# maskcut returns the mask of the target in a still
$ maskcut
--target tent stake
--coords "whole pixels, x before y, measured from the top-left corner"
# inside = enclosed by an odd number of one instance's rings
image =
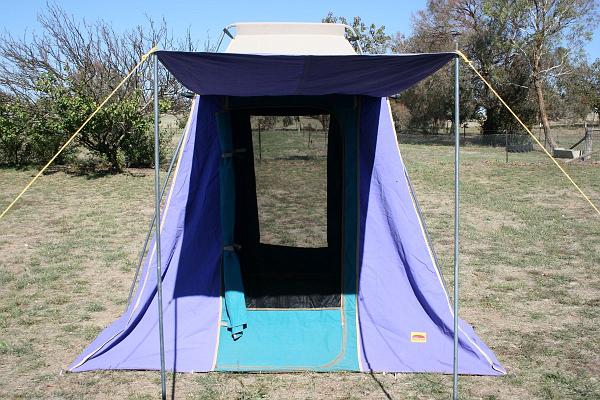
[[[458,400],[458,306],[459,284],[459,173],[460,151],[460,137],[459,130],[460,118],[459,113],[460,109],[459,98],[459,58],[457,54],[455,61],[455,96],[454,113],[455,143],[454,176],[454,195],[455,199],[454,218],[454,288],[453,302],[454,310],[453,355],[453,399]],[[456,47],[458,51],[458,41]]]
[[[162,400],[166,400],[166,380],[165,361],[164,342],[162,296],[161,250],[160,231],[161,227],[160,208],[161,197],[160,182],[160,154],[159,131],[159,114],[158,91],[158,57],[154,55],[153,75],[154,93],[154,136],[155,158],[154,168],[155,170],[155,205],[156,227],[155,231],[156,239],[156,264],[157,286],[157,295],[159,327],[160,358],[161,372],[161,396]]]

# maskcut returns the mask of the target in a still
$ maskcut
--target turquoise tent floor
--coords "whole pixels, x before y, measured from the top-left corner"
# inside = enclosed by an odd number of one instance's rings
[[[248,310],[248,324],[242,337],[235,341],[225,326],[221,326],[216,371],[249,371],[342,370],[359,371],[357,356],[355,323],[343,324],[347,329],[343,330],[341,309],[292,310]]]

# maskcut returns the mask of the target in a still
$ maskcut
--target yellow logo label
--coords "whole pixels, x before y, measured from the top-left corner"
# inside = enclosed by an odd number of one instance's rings
[[[411,332],[411,342],[416,343],[426,343],[427,341],[427,336],[426,332]]]

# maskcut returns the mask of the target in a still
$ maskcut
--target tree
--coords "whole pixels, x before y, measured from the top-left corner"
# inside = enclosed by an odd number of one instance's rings
[[[178,42],[170,35],[164,20],[157,24],[150,19],[146,26],[139,26],[121,33],[115,32],[111,25],[101,20],[91,23],[77,20],[55,4],[50,4],[44,14],[39,16],[42,34],[18,39],[6,34],[0,37],[0,90],[11,96],[32,113],[32,118],[21,129],[41,138],[41,143],[65,141],[67,135],[73,132],[155,43],[164,48],[178,48],[194,51],[196,45],[188,35]],[[119,171],[132,160],[147,165],[151,163],[153,152],[147,150],[151,131],[145,122],[151,113],[152,93],[148,85],[152,73],[150,64],[146,63],[135,73],[115,95],[105,110],[98,113],[79,138],[77,144],[106,159],[114,171]],[[189,101],[175,95],[180,89],[180,84],[162,68],[159,77],[161,104],[175,111],[185,108]],[[54,141],[49,138],[57,138],[62,140]]]
[[[78,142],[95,155],[105,158],[113,172],[120,172],[123,166],[149,166],[153,156],[153,137],[150,133],[153,119],[151,114],[139,112],[139,106],[141,99],[141,91],[137,90],[120,96],[120,100],[107,103],[79,134]],[[93,112],[97,105],[93,97],[87,94],[85,88],[79,87],[80,83],[60,81],[52,75],[41,81],[38,86],[38,104],[44,104],[47,114],[52,117],[47,120],[45,128],[50,132],[61,132],[70,133],[75,131],[83,122],[85,118]]]
[[[67,139],[67,134],[62,130],[56,129],[59,119],[51,110],[51,105],[45,98],[39,98],[35,104],[24,101],[13,95],[3,95],[0,104],[0,163],[12,165],[23,165],[31,163],[43,163],[53,156]],[[55,162],[62,165],[67,161],[72,159],[75,150],[71,147],[62,152]]]
[[[458,34],[459,46],[474,63],[485,79],[491,82],[500,94],[522,118],[525,123],[530,125],[534,123],[537,115],[544,124],[546,132],[550,135],[548,113],[560,114],[561,106],[548,107],[546,99],[551,98],[558,103],[563,94],[557,84],[559,77],[570,72],[568,66],[577,64],[576,59],[581,55],[581,44],[597,19],[591,0],[429,0],[426,8],[415,16],[413,35],[407,39],[396,37],[392,49],[404,46],[404,51],[449,51],[452,47],[452,35]],[[461,80],[461,87],[471,92],[467,94],[474,100],[469,110],[477,111],[482,120],[483,133],[496,133],[504,131],[521,129],[510,115],[482,82],[467,69],[463,69],[462,75],[470,78],[470,85]],[[446,90],[447,83],[443,74],[430,78],[438,82],[431,86],[429,99],[419,101],[433,102],[437,104],[421,104],[422,109],[414,113],[415,104],[406,103],[414,118],[422,118],[424,111],[438,118],[442,116],[442,110],[449,106]],[[566,39],[573,42],[572,48],[568,50],[561,46]],[[549,137],[549,142],[553,147],[555,142]]]
[[[566,104],[570,105],[569,111],[575,115],[578,119],[585,119],[590,112],[598,112],[600,109],[600,59],[597,59],[593,64],[583,63],[574,67],[574,73],[570,76],[561,77],[558,81],[565,98],[567,99]]]
[[[402,53],[441,52],[454,50],[456,38],[461,42],[461,49],[468,43],[466,28],[460,26],[451,18],[453,5],[445,1],[429,1],[426,9],[419,12],[413,18],[413,34],[407,38],[399,33],[393,38],[391,48],[394,53]],[[447,120],[453,120],[454,104],[454,75],[453,66],[448,66],[419,84],[401,94],[399,100],[408,110],[410,117],[408,124],[409,128],[426,130],[432,133],[438,133],[441,128],[445,127]],[[473,101],[475,96],[473,78],[469,71],[463,70],[460,76],[461,95],[460,114],[461,120],[471,117],[480,104]],[[455,35],[461,33],[460,37]]]
[[[587,80],[588,82],[588,101],[591,107],[596,113],[600,113],[600,59],[596,59],[596,60],[592,65],[589,72]]]
[[[283,128],[286,128],[290,126],[294,123],[294,118],[293,120],[292,116],[287,115],[282,117],[282,124]]]
[[[390,45],[391,37],[386,34],[384,25],[378,27],[373,23],[367,24],[358,16],[353,17],[351,25],[346,17],[342,17],[334,16],[333,12],[329,12],[327,16],[322,19],[322,22],[327,23],[340,23],[348,25],[352,27],[358,36],[357,38],[352,37],[347,31],[346,34],[347,39],[351,41],[355,51],[359,51],[357,41],[360,42],[362,49],[365,54],[382,54],[386,53]]]
[[[273,130],[275,126],[277,121],[277,117],[275,116],[258,116],[256,120],[257,125],[258,129],[262,131],[266,131]]]
[[[548,116],[545,92],[548,87],[552,87],[559,76],[572,73],[569,67],[569,60],[582,54],[582,43],[589,39],[593,28],[598,24],[597,5],[595,0],[486,0],[484,4],[486,13],[493,19],[506,19],[509,23],[509,29],[513,34],[508,42],[520,58],[526,62],[529,67],[540,119],[547,141],[551,148],[556,147],[556,141],[552,135]]]
[[[27,133],[23,128],[28,126],[27,122],[30,116],[25,107],[11,96],[0,96],[0,163],[5,163],[15,165],[20,165],[29,159],[30,148],[29,137]]]
[[[553,83],[553,87],[547,88],[544,93],[547,106],[548,118],[551,120],[564,119],[568,119],[579,122],[585,119],[589,113],[593,110],[592,92],[593,88],[590,84],[590,77],[591,67],[586,60],[583,60],[575,65],[569,64],[568,69],[572,72],[557,77]]]

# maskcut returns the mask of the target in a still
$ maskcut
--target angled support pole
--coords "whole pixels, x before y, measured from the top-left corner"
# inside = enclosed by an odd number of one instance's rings
[[[453,399],[458,400],[458,395],[458,334],[459,329],[458,322],[458,306],[459,284],[459,203],[460,199],[459,194],[459,175],[460,153],[460,136],[459,132],[460,118],[460,113],[459,72],[459,55],[457,54],[455,61],[455,82],[454,93],[455,97],[454,112],[454,134],[455,138],[454,171],[454,252],[454,266],[453,270],[454,274],[453,313],[454,320],[453,345]],[[458,41],[455,49],[458,49]]]
[[[362,55],[363,51],[360,40],[360,36],[357,34],[355,29],[351,26],[347,24],[344,24],[345,29],[351,33],[353,35],[348,39],[351,41],[355,41],[357,44],[358,50],[358,54]]]
[[[213,52],[218,53],[225,36],[226,34],[230,39],[234,39],[234,37],[230,31],[231,28],[235,27],[235,24],[232,24],[228,25],[222,29],[222,32],[219,38],[217,46],[214,48]]]
[[[158,91],[158,59],[156,55],[153,55],[153,77],[154,99],[154,136],[155,158],[154,162],[155,176],[155,212],[156,222],[155,226],[156,266],[157,294],[159,331],[161,387],[161,399],[166,400],[166,380],[165,359],[164,342],[163,319],[162,282],[161,259],[161,247],[160,232],[161,228],[160,207],[161,200],[160,177],[160,153],[159,130],[159,114]]]

